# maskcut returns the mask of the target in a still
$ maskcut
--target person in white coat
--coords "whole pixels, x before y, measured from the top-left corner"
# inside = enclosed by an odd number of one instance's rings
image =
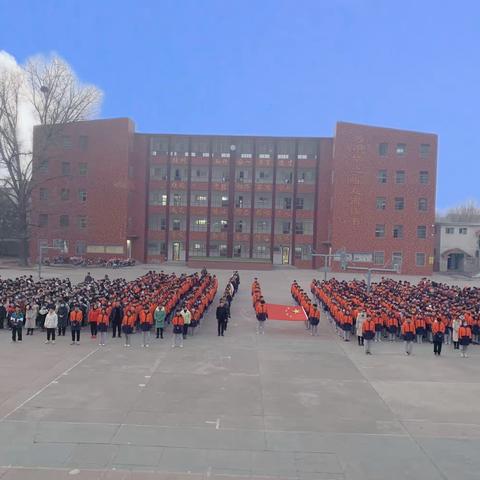
[[[47,345],[51,341],[53,345],[55,342],[55,332],[58,325],[58,318],[57,314],[53,308],[50,308],[45,318],[44,326],[47,331],[47,339],[45,342]]]
[[[464,316],[460,316],[460,318],[455,318],[452,322],[452,340],[454,345],[454,349],[459,349],[459,331],[463,317]]]
[[[364,344],[363,331],[362,332],[363,327],[363,323],[364,323],[367,317],[366,318],[366,314],[363,310],[357,315],[356,322],[356,331],[358,344],[359,346],[363,346]]]
[[[32,303],[26,306],[26,318],[25,327],[27,331],[26,335],[33,335],[34,330],[36,327],[36,320],[38,313],[39,306],[35,303]]]

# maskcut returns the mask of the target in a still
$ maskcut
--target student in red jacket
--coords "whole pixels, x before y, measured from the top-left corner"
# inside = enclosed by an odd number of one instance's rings
[[[97,317],[97,322],[98,330],[100,333],[100,341],[99,345],[101,346],[105,346],[106,333],[108,329],[109,321],[109,315],[105,307],[103,307]]]
[[[176,347],[178,342],[180,348],[183,348],[183,331],[184,319],[181,314],[181,310],[178,309],[175,314],[172,320],[173,329],[173,333],[172,348]]]

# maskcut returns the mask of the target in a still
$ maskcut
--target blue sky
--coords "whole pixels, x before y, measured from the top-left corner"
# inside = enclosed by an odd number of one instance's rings
[[[480,172],[480,142],[478,114],[480,107],[480,1],[393,0],[140,0],[135,1],[85,0],[0,0],[0,47],[16,57],[20,63],[32,54],[56,52],[69,62],[82,80],[96,84],[105,92],[102,117],[128,116],[135,120],[138,131],[153,132],[332,136],[337,120],[431,132],[439,134],[437,208],[443,209],[469,199],[478,199],[477,188]]]

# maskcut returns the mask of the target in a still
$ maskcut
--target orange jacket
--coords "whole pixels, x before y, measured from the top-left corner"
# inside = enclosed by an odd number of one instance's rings
[[[462,326],[459,328],[458,335],[459,339],[466,337],[471,338],[472,336],[471,330],[469,326]]]
[[[401,331],[401,332],[404,336],[406,333],[410,333],[415,334],[416,330],[416,326],[415,326],[414,322],[410,322],[406,321],[402,324]]]
[[[184,319],[182,315],[176,315],[173,317],[172,324],[175,326],[183,326],[184,324]]]
[[[136,314],[134,313],[126,313],[124,316],[123,321],[123,325],[134,327],[135,326]]]
[[[141,310],[139,314],[140,323],[154,324],[153,323],[153,317],[150,311],[145,312],[145,310]]]
[[[362,326],[362,334],[368,331],[375,332],[375,321],[373,320],[365,320]]]
[[[440,333],[445,333],[445,324],[444,326],[443,322],[438,322],[436,321],[432,323],[432,332],[433,334]]]
[[[72,311],[71,311],[69,316],[70,322],[74,323],[78,323],[82,321],[83,317],[83,314],[81,310],[76,311],[74,310]]]
[[[109,316],[106,312],[105,314],[99,313],[97,317],[96,318],[97,323],[100,324],[104,324],[108,325],[109,323]]]

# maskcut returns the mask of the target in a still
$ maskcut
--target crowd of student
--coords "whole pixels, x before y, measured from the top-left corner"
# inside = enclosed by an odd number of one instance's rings
[[[234,297],[238,290],[240,283],[240,278],[237,270],[233,274],[227,283],[226,287],[217,307],[216,312],[217,326],[218,336],[224,336],[224,332],[227,330],[228,321],[231,316],[230,311],[231,303]]]
[[[307,330],[310,330],[312,336],[318,335],[318,326],[320,322],[320,311],[317,304],[312,302],[307,294],[300,286],[295,279],[291,287],[291,295],[298,305],[302,307],[306,315],[305,326]]]
[[[255,277],[251,287],[252,302],[255,312],[257,320],[257,334],[265,334],[265,322],[268,318],[268,309],[261,291],[261,288],[257,277]]]
[[[364,346],[366,355],[371,353],[372,342],[379,342],[387,338],[391,343],[401,338],[405,343],[405,353],[410,356],[413,342],[421,343],[425,341],[431,342],[434,347],[434,354],[440,356],[443,344],[454,343],[454,349],[460,349],[462,357],[466,357],[468,345],[473,342],[479,344],[480,326],[480,289],[469,287],[463,288],[436,283],[424,278],[417,286],[405,281],[396,281],[392,279],[383,279],[378,283],[373,283],[369,292],[365,282],[357,280],[343,281],[332,279],[328,281],[312,280],[311,291],[319,300],[328,312],[337,332],[342,335],[345,341],[349,341],[352,332],[356,332],[358,344]]]
[[[218,286],[217,278],[204,269],[200,274],[180,275],[151,272],[132,281],[121,279],[111,280],[107,277],[97,281],[88,274],[84,282],[74,286],[69,279],[47,279],[36,282],[30,275],[14,279],[0,280],[0,328],[7,326],[12,329],[12,342],[23,341],[23,328],[27,328],[27,335],[33,335],[36,328],[40,328],[47,331],[46,343],[55,342],[56,335],[64,337],[69,326],[73,345],[79,345],[82,328],[89,325],[92,340],[100,333],[100,345],[105,346],[107,329],[111,328],[113,337],[121,338],[123,332],[126,348],[131,345],[131,335],[137,331],[142,333],[142,347],[148,347],[151,329],[156,329],[156,338],[163,338],[165,324],[173,324],[173,346],[181,346],[189,331],[193,334],[215,296]]]

